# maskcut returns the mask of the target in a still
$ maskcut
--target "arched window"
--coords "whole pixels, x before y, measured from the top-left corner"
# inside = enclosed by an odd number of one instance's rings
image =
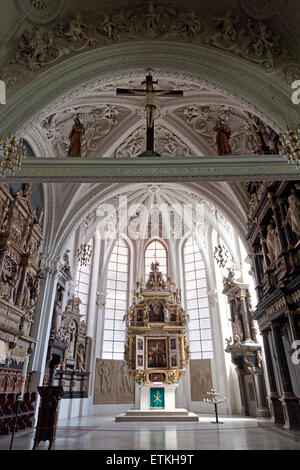
[[[85,321],[87,321],[88,296],[89,292],[90,276],[91,258],[86,265],[82,265],[78,264],[76,275],[76,281],[75,296],[80,298],[81,302],[80,307],[80,314],[85,316]],[[92,240],[89,244],[92,251],[93,245]]]
[[[145,251],[145,279],[146,279],[151,268],[151,263],[156,261],[159,263],[160,269],[162,273],[167,275],[167,254],[166,249],[160,241],[155,239],[148,244]]]
[[[102,358],[107,359],[123,360],[124,356],[125,325],[122,321],[127,308],[128,276],[128,258],[129,256],[127,244],[120,238],[116,243],[113,250],[108,264],[107,285],[107,292],[105,310]]]
[[[183,249],[184,276],[185,280],[185,290],[186,310],[189,315],[189,339],[191,359],[205,359],[213,357],[213,350],[211,330],[207,291],[207,285],[205,265],[202,258],[201,253],[194,238],[190,236],[185,243]]]

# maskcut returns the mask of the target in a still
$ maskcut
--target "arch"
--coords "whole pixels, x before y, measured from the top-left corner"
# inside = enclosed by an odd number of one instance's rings
[[[133,186],[128,184],[96,184],[91,186],[87,191],[84,184],[71,184],[65,188],[63,204],[59,209],[58,201],[62,200],[61,196],[58,192],[61,185],[50,183],[45,185],[45,234],[46,239],[45,248],[45,256],[49,261],[53,260],[54,266],[63,253],[65,247],[71,235],[83,221],[87,214],[96,209],[99,205],[109,201],[121,194],[126,194],[133,189]],[[225,215],[239,235],[243,241],[246,231],[246,215],[244,207],[243,195],[242,186],[240,190],[242,193],[240,196],[237,189],[228,197],[229,191],[229,186],[226,182],[225,185],[203,183],[201,187],[195,184],[181,183],[183,184],[176,183],[176,187],[183,194],[187,196],[189,192],[196,194],[209,201]],[[136,194],[143,185],[136,183],[135,190]],[[186,203],[192,202],[186,196]],[[244,247],[247,251],[246,241]],[[166,184],[166,188],[170,187]]]
[[[0,133],[4,134],[9,131],[21,130],[26,123],[30,125],[39,118],[39,113],[47,106],[54,111],[62,98],[68,100],[68,93],[74,94],[77,87],[86,86],[87,91],[91,86],[91,80],[100,82],[105,78],[123,78],[133,73],[139,73],[142,77],[151,63],[151,69],[168,71],[183,77],[185,73],[200,78],[224,90],[239,102],[248,103],[250,108],[255,109],[255,113],[277,130],[285,126],[287,120],[292,124],[296,125],[299,119],[299,112],[292,103],[290,97],[291,93],[288,85],[281,81],[276,73],[267,73],[261,68],[235,56],[212,48],[182,43],[170,43],[159,41],[141,41],[111,45],[89,51],[65,60],[37,76],[28,84],[9,97],[7,104],[4,109],[2,122],[0,128]],[[281,113],[284,106],[286,113]]]

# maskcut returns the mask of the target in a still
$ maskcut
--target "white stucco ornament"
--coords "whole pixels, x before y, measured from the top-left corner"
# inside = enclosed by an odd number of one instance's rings
[[[264,20],[272,18],[276,16],[285,2],[284,0],[239,0],[240,6],[245,13],[252,18],[260,20]]]
[[[41,24],[46,24],[52,21],[57,17],[61,10],[63,3],[61,0],[17,0],[18,5],[20,9],[24,12],[26,16],[31,22]]]

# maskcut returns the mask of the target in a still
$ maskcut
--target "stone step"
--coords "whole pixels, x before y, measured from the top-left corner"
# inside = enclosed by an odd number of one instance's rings
[[[195,413],[190,412],[186,415],[176,415],[172,414],[156,415],[131,415],[121,414],[115,417],[115,421],[118,422],[199,422],[199,417]]]
[[[129,410],[126,412],[126,416],[168,416],[172,415],[177,416],[188,416],[189,412],[185,409],[181,409],[169,410],[163,409],[161,410],[154,409],[150,410]]]

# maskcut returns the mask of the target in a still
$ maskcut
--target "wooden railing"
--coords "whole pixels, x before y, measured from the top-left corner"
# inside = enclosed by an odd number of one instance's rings
[[[20,387],[21,375],[22,371],[18,369],[9,369],[11,368],[0,367],[0,435],[6,435],[13,431],[15,421],[15,417],[18,404],[17,400]],[[28,392],[28,386],[30,374],[28,372],[25,388],[25,392],[19,408],[16,430],[26,429],[33,426],[34,407],[37,397],[37,392]]]

